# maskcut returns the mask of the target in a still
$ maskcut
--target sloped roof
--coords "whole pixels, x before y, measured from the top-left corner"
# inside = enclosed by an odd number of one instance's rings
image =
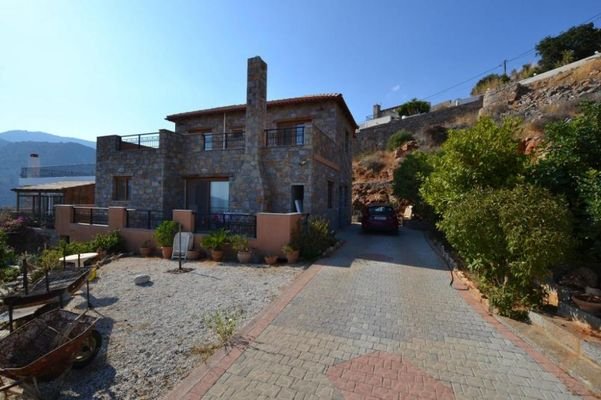
[[[297,97],[273,100],[267,101],[267,108],[297,104],[314,103],[324,102],[333,100],[337,101],[347,116],[356,128],[357,125],[341,93],[327,93],[325,94],[317,94]],[[168,115],[165,119],[172,122],[177,122],[183,119],[219,113],[245,110],[247,104],[238,104],[236,105],[231,105],[199,110]]]
[[[35,192],[60,191],[66,189],[91,185],[96,183],[93,181],[61,181],[57,182],[54,182],[37,184],[33,185],[26,185],[11,189],[12,191],[27,192]]]

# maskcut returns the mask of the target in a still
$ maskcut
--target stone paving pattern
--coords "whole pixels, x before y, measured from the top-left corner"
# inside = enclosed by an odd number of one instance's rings
[[[323,260],[320,271],[289,303],[216,381],[202,398],[209,399],[431,399],[580,399],[557,377],[562,373],[556,368],[546,367],[542,357],[508,339],[499,327],[466,301],[461,291],[449,286],[450,274],[439,257],[432,250],[421,232],[403,229],[398,236],[361,235],[354,228],[344,233],[347,244],[333,257]]]

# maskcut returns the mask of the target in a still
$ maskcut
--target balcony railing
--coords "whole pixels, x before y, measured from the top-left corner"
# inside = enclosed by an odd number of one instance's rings
[[[108,208],[86,207],[73,207],[73,222],[77,223],[93,225],[101,225],[108,226]]]
[[[126,211],[126,227],[128,228],[151,229],[155,229],[162,221],[166,219],[162,211],[154,210],[128,209]]]
[[[160,134],[156,132],[154,133],[147,133],[134,135],[122,136],[119,145],[119,150],[125,150],[148,149],[158,149],[160,142]]]
[[[298,126],[296,127],[285,128],[269,129],[265,129],[265,147],[286,146],[301,146],[305,144],[305,126]]]
[[[39,167],[25,167],[21,168],[20,178],[39,177],[62,177],[85,176],[95,176],[95,164],[76,164],[72,165],[51,166]]]
[[[245,149],[245,141],[243,132],[237,132],[233,133],[218,133],[203,134],[202,136],[203,144],[202,142],[203,151],[228,150],[241,149]]]
[[[256,237],[256,216],[248,214],[224,213],[201,214],[197,213],[196,215],[195,228],[196,232],[202,232],[211,231],[223,228],[234,234],[241,234],[250,237]]]

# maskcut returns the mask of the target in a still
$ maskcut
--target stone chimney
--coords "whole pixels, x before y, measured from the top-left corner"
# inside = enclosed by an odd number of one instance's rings
[[[235,212],[254,213],[269,210],[269,192],[265,180],[261,158],[261,149],[264,143],[267,109],[267,65],[259,56],[248,59],[246,116],[245,127],[245,153],[243,157],[243,163],[240,169],[236,174],[231,184],[230,193],[231,202],[230,207]]]
[[[28,170],[27,177],[30,178],[35,177],[39,177],[40,175],[40,162],[39,155],[35,153],[31,153],[29,157],[28,164]]]
[[[375,119],[380,117],[381,111],[381,105],[379,104],[374,104],[373,107],[373,118]]]

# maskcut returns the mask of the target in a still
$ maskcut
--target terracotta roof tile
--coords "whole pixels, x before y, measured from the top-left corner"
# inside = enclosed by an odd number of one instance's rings
[[[335,100],[339,102],[344,111],[355,126],[356,128],[357,125],[341,93],[326,93],[324,94],[317,94],[298,97],[280,99],[267,101],[267,107],[273,107],[296,104],[319,102],[331,100]],[[235,105],[231,105],[199,110],[168,115],[165,119],[172,122],[176,122],[188,118],[217,113],[237,111],[245,110],[247,104],[239,104]]]

